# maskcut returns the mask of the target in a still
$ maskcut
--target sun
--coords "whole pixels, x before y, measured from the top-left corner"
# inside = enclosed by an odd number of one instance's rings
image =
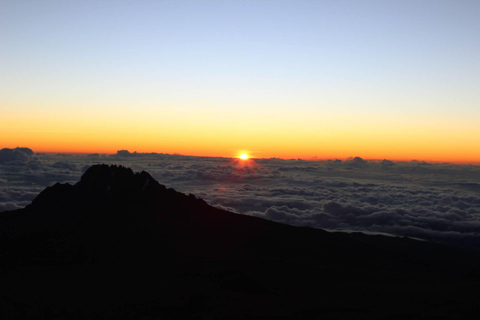
[[[239,157],[240,159],[245,160],[249,159],[249,156],[246,154],[241,154]]]

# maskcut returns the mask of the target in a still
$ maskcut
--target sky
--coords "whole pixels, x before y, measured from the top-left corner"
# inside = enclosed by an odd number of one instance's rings
[[[358,156],[367,159],[417,160],[480,163],[480,36],[480,1],[341,1],[111,1],[1,0],[0,8],[0,148],[28,147],[39,152],[114,153],[119,149],[204,156],[235,156],[244,152],[258,158],[343,158]]]

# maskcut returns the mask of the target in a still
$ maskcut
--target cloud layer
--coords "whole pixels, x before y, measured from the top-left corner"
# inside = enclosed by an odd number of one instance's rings
[[[381,233],[469,245],[480,244],[480,167],[467,165],[433,164],[418,161],[408,162],[394,162],[386,160],[376,162],[366,161],[357,157],[347,161],[314,161],[267,159],[260,159],[247,162],[224,158],[189,157],[177,155],[132,153],[123,150],[112,156],[94,154],[90,155],[35,154],[24,148],[0,150],[0,211],[11,210],[25,206],[45,187],[56,182],[76,182],[89,166],[97,163],[120,164],[131,167],[135,171],[146,170],[161,183],[185,193],[193,193],[215,206],[231,211],[295,225],[334,230]]]

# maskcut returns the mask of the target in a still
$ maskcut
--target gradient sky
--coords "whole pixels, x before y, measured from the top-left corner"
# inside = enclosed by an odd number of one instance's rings
[[[119,149],[212,156],[235,156],[244,151],[256,157],[327,158],[358,156],[369,159],[421,160],[480,163],[480,1],[387,1],[109,1],[1,0],[0,5],[0,147],[27,146],[38,152],[89,152],[112,153]]]

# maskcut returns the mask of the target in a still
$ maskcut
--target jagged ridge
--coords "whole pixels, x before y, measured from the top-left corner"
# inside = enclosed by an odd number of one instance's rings
[[[32,206],[43,207],[60,207],[71,206],[73,202],[82,207],[95,205],[105,205],[119,207],[132,204],[146,206],[170,206],[175,205],[184,206],[187,204],[205,206],[206,204],[203,200],[197,199],[193,194],[186,195],[167,188],[163,185],[159,183],[148,173],[144,171],[135,174],[132,169],[121,166],[103,164],[91,166],[82,176],[80,181],[74,185],[57,183],[41,192],[32,202]]]

